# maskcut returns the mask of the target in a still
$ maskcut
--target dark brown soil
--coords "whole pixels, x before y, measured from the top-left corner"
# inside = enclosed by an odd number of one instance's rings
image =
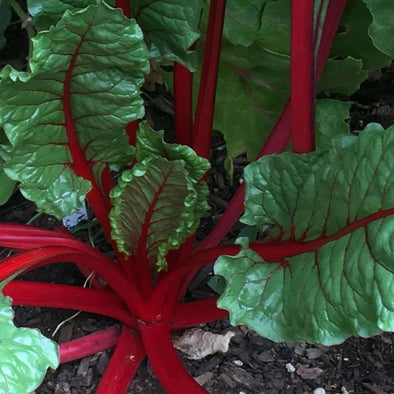
[[[180,356],[190,373],[212,394],[241,394],[312,393],[315,389],[322,388],[328,393],[364,393],[385,394],[394,393],[394,333],[387,333],[368,339],[352,338],[340,345],[329,347],[305,344],[274,343],[257,335],[246,327],[232,327],[226,319],[201,326],[205,330],[223,334],[230,330],[236,334],[232,340],[229,351],[225,354],[216,354],[199,361],[192,361]],[[376,121],[388,126],[394,123],[394,66],[375,72],[358,93],[351,98],[353,102],[351,124],[352,129],[361,129],[367,122]],[[84,394],[93,393],[111,356],[111,350],[81,360],[61,365],[57,371],[49,371],[41,387],[36,390],[36,394]],[[239,174],[247,161],[242,156],[237,160],[234,182],[230,185],[223,169],[225,146],[220,137],[216,134],[212,154],[213,167],[208,179],[212,194],[210,201],[211,210],[203,219],[198,235],[201,240],[216,223],[234,192]],[[16,315],[15,321],[18,326],[37,327],[49,338],[58,325],[72,316],[76,312],[55,309],[15,307]],[[86,313],[82,313],[63,324],[54,337],[60,343],[83,336],[104,328],[118,325],[117,321]],[[84,278],[75,267],[69,264],[59,264],[37,270],[24,276],[26,280],[44,280],[52,282],[82,285]],[[159,90],[159,94],[147,92],[148,119],[157,126],[170,130],[172,126],[171,110],[168,106],[168,96]],[[17,223],[26,223],[36,214],[34,205],[25,201],[17,192],[7,205],[0,208],[0,220]],[[26,55],[23,36],[18,35],[19,25],[14,25],[8,33],[13,39],[0,54],[0,66],[5,58],[19,68],[23,68]],[[148,362],[144,361],[128,393],[164,394]],[[188,297],[197,299],[206,297],[212,293],[206,283],[211,271],[205,269],[197,277],[190,289]],[[58,223],[52,217],[42,215],[31,223],[53,229]],[[101,233],[95,229],[96,243],[107,252]],[[237,224],[229,238],[235,238],[240,228]],[[86,233],[81,232],[80,237],[87,239]],[[1,251],[1,256],[5,255],[8,251]]]

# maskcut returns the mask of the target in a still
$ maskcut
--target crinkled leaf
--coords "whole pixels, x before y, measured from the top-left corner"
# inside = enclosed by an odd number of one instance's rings
[[[189,175],[196,184],[199,181],[210,167],[209,161],[201,157],[197,156],[195,152],[189,146],[183,145],[166,143],[164,140],[164,131],[154,131],[147,122],[141,122],[137,133],[136,152],[136,157],[138,161],[151,157],[162,157],[172,161],[173,160],[181,160]]]
[[[13,323],[14,314],[12,308],[10,299],[3,296],[0,291],[0,392],[4,394],[20,394],[29,393],[36,389],[42,381],[48,367],[55,369],[59,366],[59,354],[57,344],[42,335],[38,330],[25,328],[17,328]]]
[[[192,70],[195,70],[197,61],[196,53],[187,49],[200,37],[198,27],[201,11],[204,1],[200,0],[187,1],[181,0],[132,0],[132,14],[144,31],[145,37],[150,53],[150,57],[158,61],[167,60],[180,62]]]
[[[327,149],[331,147],[331,142],[334,137],[340,134],[344,134],[349,133],[349,125],[345,122],[350,116],[349,111],[350,107],[350,103],[332,99],[319,99],[316,103],[316,147],[319,149]]]
[[[367,6],[373,17],[373,20],[368,32],[372,39],[375,46],[381,51],[392,57],[394,56],[394,44],[393,40],[394,32],[394,25],[392,16],[394,12],[394,3],[390,0],[362,0]]]
[[[351,335],[372,336],[383,330],[394,330],[394,126],[385,131],[378,125],[372,123],[357,137],[336,138],[330,151],[316,152],[305,155],[287,153],[265,157],[250,165],[245,171],[246,193],[244,222],[262,229],[272,228],[271,237],[274,241],[262,247],[261,256],[249,248],[245,239],[240,253],[235,257],[220,257],[215,266],[215,272],[227,278],[228,286],[218,305],[230,311],[233,324],[246,324],[268,338],[279,341],[306,341],[330,344],[339,343]]]
[[[11,20],[11,17],[12,13],[11,8],[7,0],[0,0],[0,49],[1,49],[5,46],[6,42],[6,37],[5,39],[4,33],[8,26]]]
[[[121,166],[128,163],[133,152],[127,141],[124,130],[125,125],[132,120],[142,117],[144,112],[142,100],[139,95],[139,88],[149,67],[146,50],[141,31],[134,21],[127,20],[119,10],[113,9],[100,2],[74,14],[68,10],[55,28],[42,32],[34,39],[35,49],[30,65],[32,74],[18,72],[7,65],[0,74],[0,121],[12,145],[10,157],[5,170],[9,177],[20,182],[22,193],[37,204],[39,209],[59,217],[67,215],[80,208],[91,183],[75,175],[70,148],[77,152],[76,145],[80,147],[83,160],[76,163],[77,170],[85,164],[93,169],[96,180],[100,184],[100,172],[105,164]]]
[[[87,7],[88,6],[96,3],[96,0],[44,0],[46,1],[38,0],[27,0],[27,2],[29,13],[32,17],[35,26],[38,31],[47,30],[52,26],[58,23],[66,10],[77,11]],[[114,6],[116,1],[112,0],[113,1],[107,1],[108,4]]]
[[[386,55],[375,47],[369,34],[368,30],[372,22],[372,16],[364,2],[359,0],[348,0],[344,13],[341,20],[339,32],[335,39],[331,50],[331,54],[339,57],[350,56],[363,61],[363,68],[370,70],[374,70],[388,65],[391,61],[390,57]],[[384,27],[389,28],[390,24]]]
[[[201,216],[207,209],[207,203],[201,199],[182,162],[178,160],[170,161],[164,158],[153,157],[144,160],[136,165],[130,170],[123,172],[118,184],[111,192],[112,209],[110,215],[111,224],[113,229],[112,236],[121,251],[127,256],[134,254],[138,260],[146,258],[151,266],[164,270],[167,266],[165,256],[170,249],[176,249],[196,230]],[[204,186],[205,196],[208,190]]]

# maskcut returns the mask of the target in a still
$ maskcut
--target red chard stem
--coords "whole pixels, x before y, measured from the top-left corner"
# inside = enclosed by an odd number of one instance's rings
[[[96,391],[96,394],[115,394],[126,393],[133,378],[145,355],[144,347],[140,338],[135,336],[131,330],[124,326],[122,329],[121,335],[111,360]]]
[[[69,342],[64,343],[59,346],[60,358],[60,363],[65,363],[92,355],[113,347],[119,342],[120,330],[117,328],[110,328],[86,336]]]
[[[169,327],[167,322],[160,322],[162,323],[140,324],[139,328],[146,351],[150,362],[158,378],[166,390],[172,394],[207,394],[208,392],[199,385],[183,366],[176,353],[172,343]]]
[[[200,87],[199,91],[193,131],[193,147],[198,155],[205,158],[209,157],[213,121],[215,102],[215,98],[218,72],[222,33],[226,1],[224,0],[212,0],[210,3],[209,18],[204,51],[204,56],[201,75]]]
[[[176,62],[174,66],[174,109],[175,131],[177,143],[184,145],[192,146],[192,121],[193,123],[192,114],[192,91],[193,75],[186,67]]]
[[[124,305],[121,299],[112,292],[97,290],[75,286],[38,282],[13,280],[6,285],[3,290],[3,294],[12,298],[14,304],[28,306],[36,306],[60,308],[79,310],[111,317],[121,321],[126,324],[132,326],[134,322]]]
[[[291,122],[293,151],[297,153],[307,153],[313,151],[315,147],[314,140],[314,121],[315,99],[315,55],[313,27],[314,0],[292,0],[291,33],[291,99],[290,97],[292,118]]]

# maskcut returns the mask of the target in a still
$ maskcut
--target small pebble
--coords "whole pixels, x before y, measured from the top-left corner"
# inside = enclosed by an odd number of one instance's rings
[[[296,369],[295,368],[291,363],[288,363],[285,365],[287,372],[291,373],[295,372]]]
[[[247,394],[243,391],[240,391],[239,394]]]
[[[238,366],[242,366],[243,364],[244,363],[240,360],[234,360],[233,363]]]
[[[349,358],[345,357],[344,356],[343,361],[349,361]]]
[[[314,389],[313,394],[326,394],[326,390],[323,388],[319,388],[321,387]]]

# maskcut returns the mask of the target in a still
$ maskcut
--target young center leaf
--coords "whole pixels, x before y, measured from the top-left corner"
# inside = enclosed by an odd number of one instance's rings
[[[123,129],[129,122],[143,116],[144,110],[139,90],[149,69],[148,57],[141,30],[133,20],[129,20],[123,16],[121,10],[115,10],[99,0],[96,4],[75,13],[67,11],[60,22],[49,30],[39,33],[34,40],[34,54],[30,64],[32,73],[18,72],[8,65],[0,72],[0,122],[12,146],[7,164],[4,169],[8,176],[19,183],[25,197],[35,202],[40,210],[61,218],[79,209],[92,183],[100,184],[100,173],[105,165],[123,165],[128,163],[133,153]]]
[[[0,367],[0,392],[6,394],[28,394],[37,388],[41,383],[48,367],[55,369],[59,366],[59,354],[57,345],[52,341],[42,335],[38,330],[26,328],[17,328],[13,323],[14,314],[9,297],[5,297],[0,293],[0,358],[1,362]]]
[[[227,289],[218,302],[219,307],[229,310],[232,324],[246,324],[262,335],[277,341],[304,341],[332,344],[339,343],[351,335],[370,336],[385,330],[394,330],[394,125],[385,131],[378,124],[371,124],[358,137],[352,136],[336,137],[330,150],[302,155],[287,153],[265,157],[247,167],[245,171],[246,192],[244,222],[270,232],[269,238],[250,245],[243,240],[241,252],[233,257],[221,256],[215,264],[215,273],[224,276],[227,282]]]
[[[196,229],[202,215],[208,208],[206,200],[208,191],[205,182],[200,180],[209,167],[209,163],[206,159],[198,157],[190,147],[173,144],[168,144],[163,141],[163,132],[156,132],[151,129],[146,122],[142,122],[137,134],[136,155],[138,162],[131,170],[123,172],[118,184],[111,192],[111,197],[113,208],[110,214],[111,225],[113,229],[112,237],[117,243],[119,249],[126,255],[145,256],[150,265],[159,269],[165,269],[167,265],[165,257],[169,250],[178,248]]]

